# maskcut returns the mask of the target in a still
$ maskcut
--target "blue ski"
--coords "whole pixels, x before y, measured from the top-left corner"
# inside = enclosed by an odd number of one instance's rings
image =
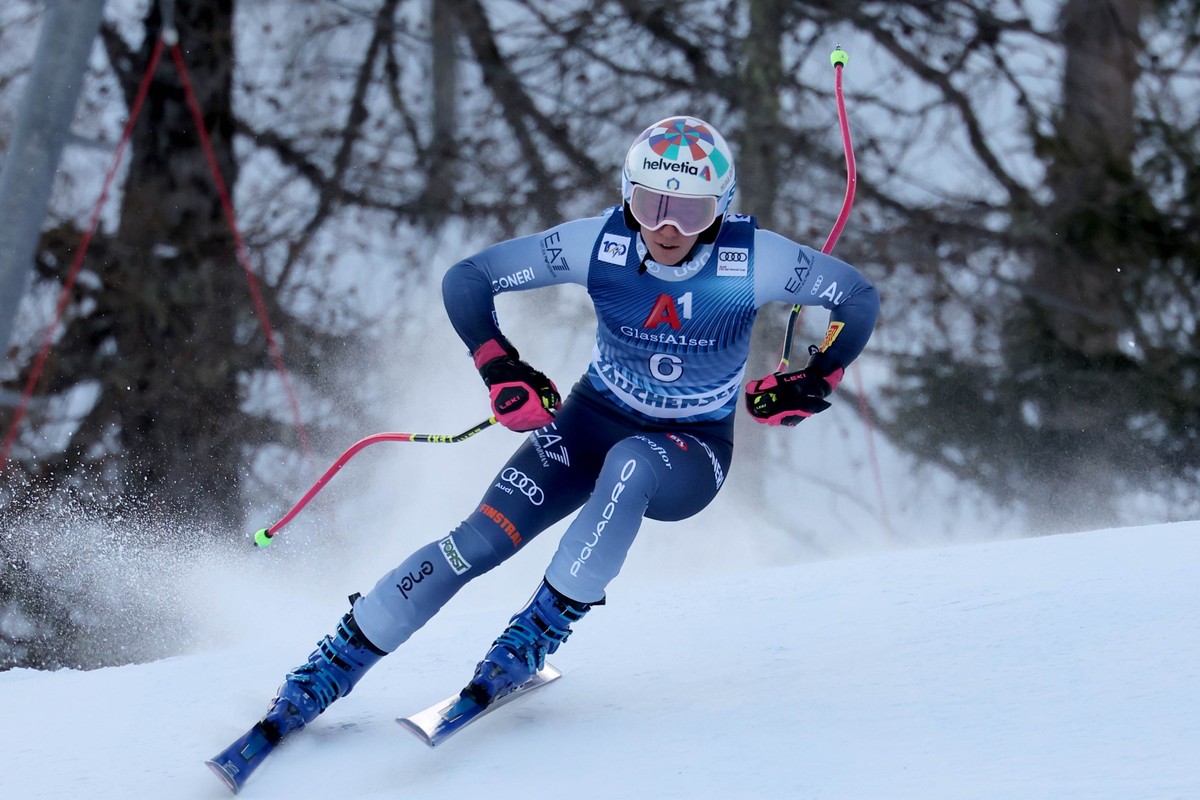
[[[205,762],[235,795],[250,776],[279,742],[278,736],[270,737],[261,722],[256,724],[249,731],[216,756]]]
[[[407,717],[398,718],[397,722],[431,747],[437,746],[465,727],[499,707],[561,677],[561,672],[548,663],[529,680],[513,692],[486,706],[480,705],[471,699],[455,694],[425,709]]]

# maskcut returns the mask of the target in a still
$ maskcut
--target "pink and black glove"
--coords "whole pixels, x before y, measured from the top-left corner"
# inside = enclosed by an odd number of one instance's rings
[[[746,409],[757,422],[769,425],[795,426],[805,419],[830,407],[830,403],[825,398],[839,385],[844,373],[843,368],[830,364],[822,364],[818,353],[804,370],[788,373],[776,373],[748,383],[745,393]]]
[[[556,386],[546,375],[520,360],[517,351],[505,347],[494,339],[487,342],[474,352],[474,362],[488,388],[493,412],[497,421],[509,429],[522,432],[539,429],[553,422],[554,414],[561,406],[561,398]]]

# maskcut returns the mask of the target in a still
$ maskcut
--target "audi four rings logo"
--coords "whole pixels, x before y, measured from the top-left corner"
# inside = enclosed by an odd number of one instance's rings
[[[501,479],[513,486],[527,496],[533,505],[540,506],[544,500],[544,492],[534,481],[522,472],[510,467],[501,472]]]
[[[748,254],[744,248],[720,248],[718,256],[718,260],[722,262],[737,262],[739,263],[748,261]]]

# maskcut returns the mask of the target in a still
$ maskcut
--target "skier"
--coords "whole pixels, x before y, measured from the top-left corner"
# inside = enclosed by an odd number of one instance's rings
[[[451,533],[419,549],[381,579],[367,595],[351,597],[352,608],[302,665],[289,672],[257,729],[272,744],[316,719],[333,701],[348,694],[371,666],[405,642],[469,581],[508,559],[540,532],[577,510],[538,588],[482,658],[461,696],[485,706],[526,683],[591,608],[604,602],[606,587],[620,570],[643,518],[678,521],[695,515],[713,500],[729,472],[735,416],[757,309],[770,301],[823,306],[831,312],[827,333],[803,369],[750,381],[744,394],[747,411],[760,424],[792,426],[825,409],[847,366],[862,352],[875,324],[880,302],[875,288],[849,264],[756,226],[754,218],[728,212],[735,188],[734,156],[714,126],[691,116],[676,116],[654,123],[635,139],[624,161],[622,203],[600,214],[492,246],[451,266],[443,280],[444,307],[488,389],[494,416],[505,428],[531,433],[495,478],[472,513]],[[564,403],[553,380],[524,361],[496,324],[494,294],[573,282],[587,288],[599,321],[591,363]]]

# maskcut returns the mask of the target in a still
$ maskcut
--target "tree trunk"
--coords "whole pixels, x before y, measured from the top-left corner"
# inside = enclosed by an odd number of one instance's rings
[[[1044,305],[1044,320],[1054,341],[1089,358],[1104,357],[1117,351],[1119,331],[1132,327],[1132,315],[1123,285],[1134,276],[1144,254],[1139,253],[1128,228],[1137,222],[1126,213],[1137,204],[1132,162],[1135,139],[1133,90],[1138,74],[1137,58],[1142,45],[1137,33],[1144,0],[1066,0],[1059,21],[1066,53],[1062,112],[1046,181],[1054,196],[1050,219],[1051,244],[1036,263],[1032,286]],[[1119,269],[1126,260],[1129,268]]]
[[[778,167],[783,155],[781,145],[786,134],[780,118],[781,96],[784,80],[781,51],[785,3],[781,0],[750,0],[748,7],[750,25],[743,51],[743,64],[738,85],[743,95],[731,99],[740,105],[743,113],[743,125],[737,162],[738,192],[745,202],[740,205],[758,216],[761,227],[772,228],[775,223],[774,207],[777,199],[780,175]]]
[[[458,40],[458,4],[445,0],[434,0],[430,5],[431,48],[431,138],[428,149],[426,203],[436,211],[429,219],[440,219],[454,208],[458,187],[458,146],[459,62],[457,50]]]
[[[131,161],[112,256],[103,269],[102,312],[110,321],[115,350],[103,379],[103,392],[112,402],[126,494],[151,497],[150,504],[231,523],[237,521],[239,474],[241,462],[236,322],[250,303],[229,230],[175,66],[165,54],[134,132]],[[227,187],[236,183],[231,96],[233,61],[233,0],[181,0],[176,6],[176,22],[187,68]],[[157,4],[151,6],[141,63],[146,63],[160,28]]]
[[[1004,384],[1024,423],[1001,434],[1011,441],[1021,441],[1028,460],[1023,471],[1043,492],[1027,499],[1038,525],[1056,531],[1069,515],[1071,528],[1110,525],[1116,513],[1109,475],[1118,473],[1135,445],[1122,448],[1138,386],[1131,359],[1122,352],[1122,340],[1136,334],[1136,298],[1129,285],[1149,268],[1145,240],[1139,237],[1139,217],[1151,208],[1134,175],[1132,159],[1135,142],[1133,96],[1140,42],[1138,31],[1143,0],[1066,0],[1059,20],[1065,52],[1062,109],[1054,140],[1049,143],[1047,183],[1054,200],[1035,223],[1043,232],[1043,242],[1032,257],[1033,270],[1025,307],[1009,330],[1008,356],[1012,375]]]
[[[742,46],[742,62],[737,83],[742,93],[730,101],[743,112],[741,136],[731,142],[736,154],[737,194],[734,204],[736,210],[755,215],[761,228],[773,228],[778,217],[775,211],[779,190],[779,164],[785,161],[781,145],[786,136],[781,119],[781,96],[784,81],[782,51],[785,3],[780,0],[749,0],[749,30]],[[759,493],[757,506],[764,509],[772,507],[766,477],[779,459],[765,454],[779,454],[783,444],[777,433],[753,422],[738,410],[737,452],[754,453],[755,457],[740,459],[742,483]],[[790,310],[773,303],[759,311],[752,333],[751,356],[747,365],[747,379],[758,378],[776,368]],[[797,357],[800,367],[806,362],[801,343]]]

